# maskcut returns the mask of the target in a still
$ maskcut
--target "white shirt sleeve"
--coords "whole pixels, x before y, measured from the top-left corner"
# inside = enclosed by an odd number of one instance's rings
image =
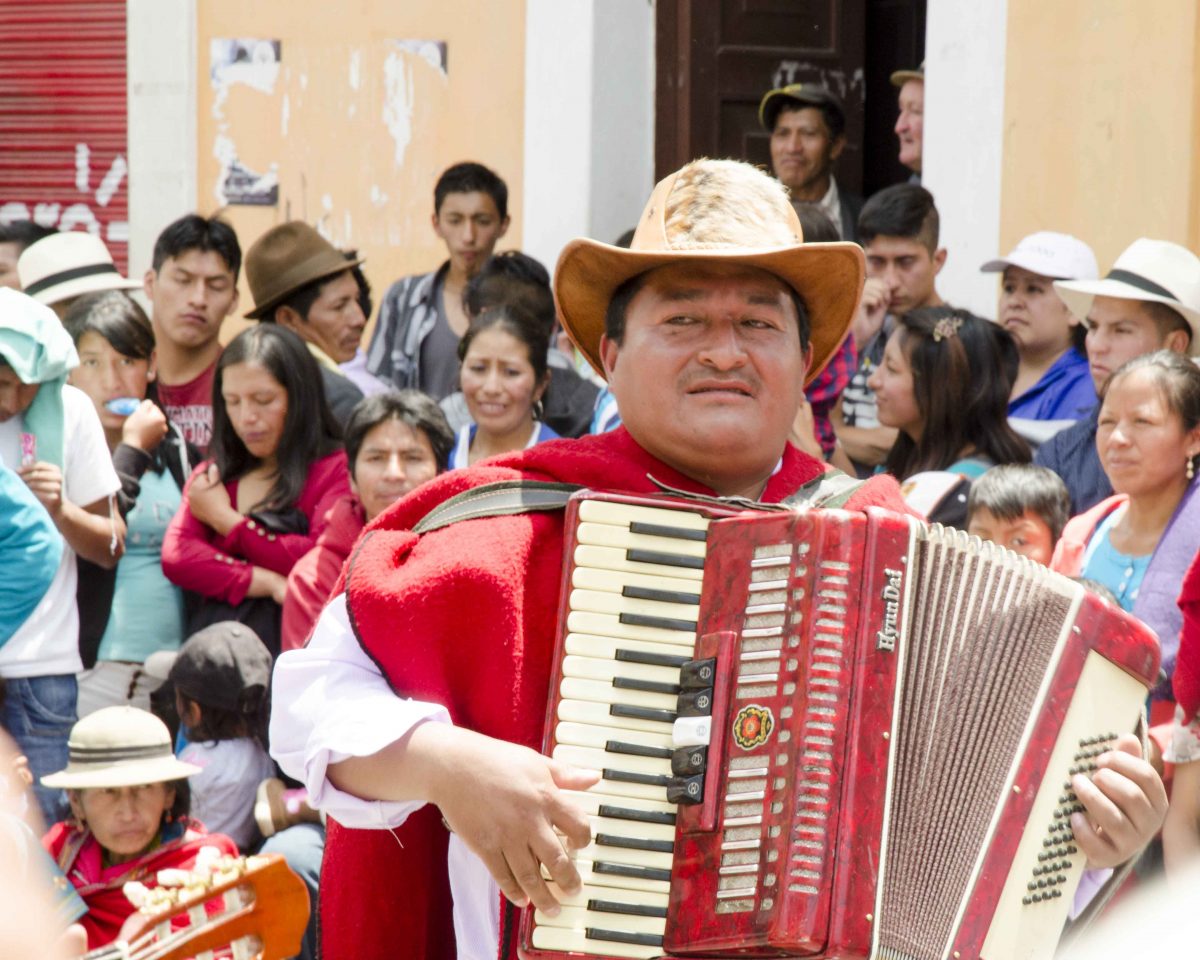
[[[376,665],[363,650],[350,627],[344,593],[330,601],[318,620],[306,647],[282,653],[274,667],[270,729],[271,754],[284,771],[307,786],[309,802],[347,827],[389,829],[400,825],[424,803],[419,801],[396,802],[365,800],[339,790],[326,779],[327,766],[353,756],[369,756],[406,735],[417,724],[428,721],[450,723],[449,715],[444,706],[397,697]]]
[[[63,478],[65,498],[79,507],[86,507],[115,493],[122,487],[113,464],[102,425],[90,397],[69,384],[62,387],[65,433]]]

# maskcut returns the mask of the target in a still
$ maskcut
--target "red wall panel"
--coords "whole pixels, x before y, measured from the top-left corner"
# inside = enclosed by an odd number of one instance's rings
[[[64,229],[85,229],[104,239],[123,273],[127,269],[128,247],[127,103],[126,80],[126,0],[0,0],[0,223],[25,218]]]

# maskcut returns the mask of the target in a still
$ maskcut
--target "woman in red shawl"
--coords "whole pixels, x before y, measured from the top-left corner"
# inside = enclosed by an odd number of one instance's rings
[[[89,908],[80,921],[87,931],[89,950],[112,943],[135,908],[122,891],[125,883],[136,880],[151,888],[157,884],[157,872],[167,868],[191,870],[202,847],[215,847],[219,854],[238,855],[236,845],[222,834],[207,835],[202,825],[187,818],[187,788],[176,789],[175,783],[201,770],[173,757],[170,734],[162,721],[148,712],[124,705],[93,712],[74,726],[69,737],[69,763],[65,769],[42,779],[43,786],[67,789],[73,818],[57,823],[47,833],[42,842]]]

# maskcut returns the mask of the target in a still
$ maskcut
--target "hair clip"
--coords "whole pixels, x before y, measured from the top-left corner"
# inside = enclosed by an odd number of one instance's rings
[[[961,316],[955,315],[954,316],[944,317],[938,320],[933,329],[932,333],[932,337],[935,343],[940,343],[943,339],[955,336],[960,328],[963,321]]]

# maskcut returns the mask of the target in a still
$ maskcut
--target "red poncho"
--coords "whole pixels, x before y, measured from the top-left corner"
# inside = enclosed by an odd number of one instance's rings
[[[136,880],[151,888],[155,886],[157,872],[167,868],[193,869],[200,848],[206,846],[217,847],[222,854],[237,856],[239,851],[232,840],[220,834],[207,834],[197,821],[189,821],[185,830],[178,825],[166,827],[162,844],[135,860],[107,867],[103,866],[101,846],[89,831],[81,831],[68,822],[60,822],[51,827],[42,842],[87,905],[89,911],[78,921],[86,928],[89,951],[115,941],[123,925],[136,909],[123,893],[123,884]]]
[[[623,428],[606,434],[567,441],[550,441],[471,469],[452,471],[413,492],[370,524],[347,568],[346,589],[351,622],[365,651],[376,661],[398,695],[446,705],[454,724],[535,749],[541,747],[553,652],[564,546],[563,511],[469,520],[419,537],[409,529],[443,500],[481,484],[520,478],[578,484],[599,490],[644,494],[660,492],[650,479],[700,495],[713,492],[649,455]],[[446,860],[447,835],[437,810],[427,805],[395,831],[346,829],[330,820],[321,883],[323,956],[328,960],[370,960],[397,957],[454,958],[455,948]],[[779,502],[821,472],[824,465],[790,446],[762,495],[763,502]],[[908,513],[893,479],[881,476],[866,483],[848,502],[847,509],[861,510],[874,505]],[[515,957],[515,927],[502,931],[500,955]]]

